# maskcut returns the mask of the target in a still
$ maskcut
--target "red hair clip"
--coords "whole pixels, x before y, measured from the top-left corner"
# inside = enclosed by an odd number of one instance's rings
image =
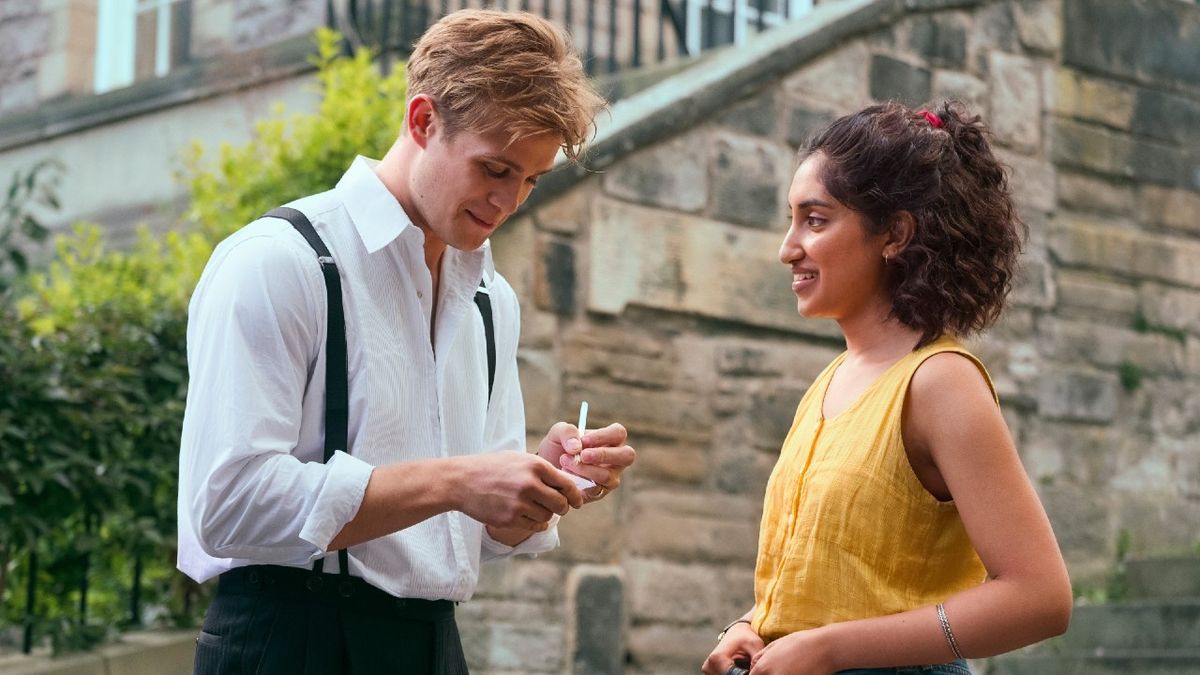
[[[935,128],[943,128],[943,123],[940,117],[934,113],[927,110],[922,110],[918,112],[927,120],[929,124]]]

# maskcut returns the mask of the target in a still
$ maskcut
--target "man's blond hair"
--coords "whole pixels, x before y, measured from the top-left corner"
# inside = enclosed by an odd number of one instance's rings
[[[450,13],[430,27],[417,43],[407,65],[408,97],[425,94],[432,98],[450,137],[463,129],[477,134],[504,130],[509,133],[509,141],[546,132],[556,132],[563,137],[562,149],[567,158],[578,163],[582,148],[594,126],[594,118],[606,104],[586,76],[568,35],[549,22],[530,13],[467,9]]]

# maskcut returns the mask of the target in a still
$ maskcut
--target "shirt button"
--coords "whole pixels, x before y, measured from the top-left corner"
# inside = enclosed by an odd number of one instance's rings
[[[417,291],[417,296],[419,299],[423,299],[423,292],[421,291]]]

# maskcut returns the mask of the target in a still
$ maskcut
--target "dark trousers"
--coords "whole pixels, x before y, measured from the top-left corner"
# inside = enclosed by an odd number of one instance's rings
[[[395,598],[358,578],[278,566],[253,566],[234,569],[220,576],[217,594],[208,611],[197,641],[194,675],[468,675],[454,614],[454,603],[446,600],[432,601]]]

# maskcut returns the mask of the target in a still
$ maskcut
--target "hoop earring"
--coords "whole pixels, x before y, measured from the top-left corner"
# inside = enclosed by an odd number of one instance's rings
[[[889,263],[889,256],[886,254],[884,254],[884,258],[885,266]]]

